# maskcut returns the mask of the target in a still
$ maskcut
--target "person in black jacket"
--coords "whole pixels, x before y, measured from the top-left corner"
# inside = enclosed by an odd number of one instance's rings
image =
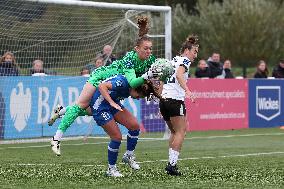
[[[272,73],[272,77],[279,78],[284,78],[284,59],[282,59],[278,62],[280,63],[274,68]]]
[[[198,63],[198,67],[196,69],[195,74],[196,78],[209,78],[210,75],[208,67],[206,61],[203,59],[201,59]]]
[[[6,52],[1,58],[0,67],[0,76],[18,76],[19,74],[19,68],[17,64],[16,63],[15,59],[14,54],[10,52]]]
[[[234,76],[231,70],[231,61],[228,59],[224,61],[223,68],[224,78],[227,79],[234,78]]]
[[[223,69],[222,65],[220,61],[220,54],[215,52],[214,52],[207,62],[207,63],[209,70],[210,73],[209,78],[216,78],[218,76],[222,75]]]
[[[254,78],[267,78],[269,73],[266,62],[264,60],[260,60],[257,65],[255,75],[254,73]]]

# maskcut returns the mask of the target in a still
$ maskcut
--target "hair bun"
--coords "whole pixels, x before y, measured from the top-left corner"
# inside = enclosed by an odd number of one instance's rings
[[[148,17],[144,16],[140,16],[139,18],[138,16],[137,23],[137,24],[139,28],[139,37],[142,37],[147,34],[149,30],[148,23]]]
[[[189,35],[186,40],[188,42],[192,44],[197,44],[198,42],[198,37],[194,35]]]

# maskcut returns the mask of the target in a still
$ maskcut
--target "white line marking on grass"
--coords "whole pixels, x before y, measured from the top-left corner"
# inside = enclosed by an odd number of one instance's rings
[[[211,156],[195,157],[183,158],[179,159],[179,161],[192,160],[211,159],[227,158],[238,157],[243,157],[256,156],[273,155],[280,154],[284,154],[284,152],[261,152],[259,153],[238,154],[229,155],[215,156]],[[11,165],[22,166],[60,166],[63,164],[41,164],[43,163],[37,164],[33,163],[29,163],[23,164],[25,163],[21,163],[19,164],[13,164]],[[141,164],[148,163],[167,162],[169,160],[167,159],[161,159],[159,160],[153,160],[137,162],[137,163]],[[83,167],[104,167],[108,165],[95,164],[97,165],[95,165],[89,164],[80,165]],[[126,164],[124,163],[117,163],[120,164]]]
[[[267,155],[284,154],[284,152],[265,152],[261,153],[257,153],[243,154],[226,155],[220,156],[212,156],[196,157],[185,158],[177,159],[180,161],[188,160],[192,160],[209,159],[216,159],[223,158],[240,157],[256,156]],[[162,160],[158,160],[148,161],[136,162],[141,164],[145,163],[149,163],[162,162],[167,162],[168,160],[169,159],[166,159]]]
[[[224,135],[216,136],[200,137],[193,137],[185,138],[185,140],[204,139],[209,139],[222,138],[226,138],[241,137],[245,137],[262,136],[273,136],[284,135],[284,133],[267,133],[265,134],[251,134],[235,135]],[[139,140],[167,140],[169,139],[157,138],[139,138]]]
[[[47,147],[51,147],[51,145],[40,145],[38,146],[25,146],[19,147],[21,146],[8,147],[4,148],[0,148],[0,150],[9,149],[19,149],[34,148],[38,148]],[[88,145],[93,144],[91,145],[103,144],[107,144],[110,142],[98,142],[94,143],[86,143],[70,144],[64,144],[64,146],[75,146]]]
[[[271,136],[284,135],[284,132],[280,133],[274,133],[252,134],[234,135],[225,135],[213,136],[209,136],[193,137],[185,138],[185,140],[202,139],[208,139],[223,138],[242,137],[261,136]],[[9,140],[0,140],[0,144],[16,144],[35,143],[50,142],[51,138],[36,138],[34,139],[27,139]],[[85,137],[79,136],[77,137],[66,137],[61,141],[66,141],[81,140],[85,139]],[[166,140],[168,139],[160,138],[150,138],[144,137],[146,138],[139,138],[139,140],[148,141],[152,140],[153,141],[161,141]],[[90,136],[87,138],[92,139],[104,139],[108,140],[110,138],[108,137],[100,137]],[[123,135],[123,139],[126,139],[125,135],[124,137]],[[94,144],[92,143],[84,143],[87,144]],[[46,145],[42,146],[39,147],[45,147]],[[83,144],[78,144],[81,145]],[[1,147],[0,149],[1,151]]]
[[[185,140],[205,139],[209,139],[224,138],[244,137],[265,136],[275,136],[284,135],[284,133],[268,133],[264,134],[253,134],[235,135],[226,135],[202,137],[195,137],[185,138]],[[8,147],[4,147],[0,148],[0,150],[11,149],[20,149],[33,148],[50,147],[50,145],[36,145],[38,146],[32,145],[34,146],[26,146],[18,147],[20,146]],[[75,146],[88,145],[107,144],[110,142],[108,140],[107,142],[103,142],[87,143],[88,142],[73,144],[64,144],[64,146]],[[158,138],[139,138],[139,141],[163,141],[168,139]],[[104,137],[100,137],[100,139],[105,139]],[[67,140],[65,139],[63,139],[63,142]],[[126,142],[124,139],[122,142]],[[96,137],[92,137],[95,139],[96,139]],[[108,138],[107,136],[106,139]],[[49,139],[48,142],[50,141]],[[1,145],[1,141],[0,143]],[[68,138],[67,139],[68,141]]]

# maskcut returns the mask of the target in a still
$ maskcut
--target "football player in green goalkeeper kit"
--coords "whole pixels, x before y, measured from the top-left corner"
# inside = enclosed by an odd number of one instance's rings
[[[50,120],[48,124],[52,125],[57,118],[64,114],[57,131],[51,142],[53,146],[57,146],[59,150],[57,155],[60,155],[60,140],[64,133],[67,129],[75,120],[79,116],[89,115],[86,109],[89,107],[90,101],[98,86],[102,81],[106,79],[119,74],[123,74],[126,78],[131,88],[136,88],[142,85],[145,80],[153,78],[157,73],[153,73],[153,70],[149,69],[156,59],[152,53],[152,42],[146,35],[149,29],[148,26],[148,17],[138,17],[139,37],[137,41],[134,49],[126,54],[122,59],[115,61],[110,65],[101,67],[95,70],[91,75],[88,81],[84,86],[82,91],[75,105],[67,107],[65,110],[67,112],[61,111],[57,112]]]

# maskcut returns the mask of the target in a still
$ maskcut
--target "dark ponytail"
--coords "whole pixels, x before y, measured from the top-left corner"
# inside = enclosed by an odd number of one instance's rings
[[[137,92],[141,94],[147,98],[149,100],[150,100],[154,97],[153,96],[159,99],[161,99],[162,98],[159,92],[160,91],[159,89],[159,85],[155,84],[154,81],[148,80],[144,83],[144,84],[136,88]],[[157,82],[159,82],[158,80]]]

